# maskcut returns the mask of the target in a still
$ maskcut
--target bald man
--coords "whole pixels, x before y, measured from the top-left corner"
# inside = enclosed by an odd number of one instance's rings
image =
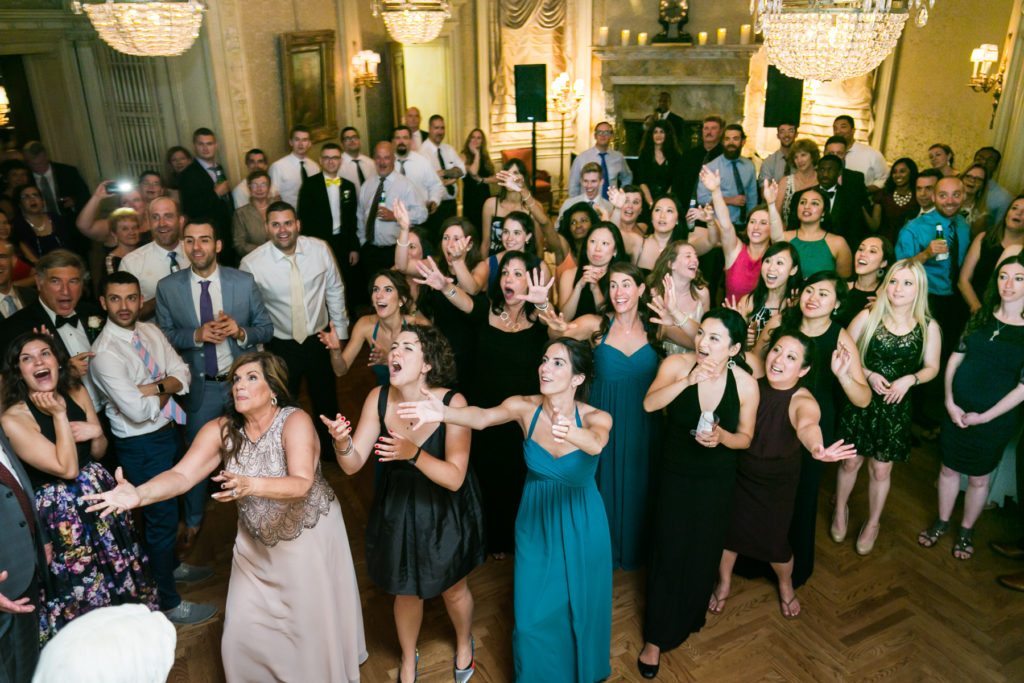
[[[421,115],[420,110],[416,107],[410,107],[405,111],[404,121],[404,125],[410,129],[411,135],[411,142],[410,149],[413,151],[419,151],[420,146],[424,141],[428,139],[428,133],[420,128],[421,120]]]

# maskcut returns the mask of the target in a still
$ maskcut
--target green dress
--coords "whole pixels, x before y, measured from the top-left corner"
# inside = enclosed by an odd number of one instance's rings
[[[789,242],[799,254],[799,262],[802,275],[805,279],[818,272],[835,270],[836,263],[824,236],[820,240],[806,241],[794,236]]]

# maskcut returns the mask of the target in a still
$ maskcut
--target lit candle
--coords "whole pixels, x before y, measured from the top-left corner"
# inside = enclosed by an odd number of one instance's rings
[[[609,32],[608,26],[601,26],[599,29],[597,43],[598,46],[607,46],[608,42]]]
[[[698,45],[703,46],[707,45],[708,36],[707,32],[702,31],[698,33]]]
[[[717,44],[722,45],[726,44],[727,28],[718,28],[717,31]]]
[[[740,28],[740,44],[745,45],[749,45],[751,42],[751,28],[752,28],[750,24],[742,24]]]
[[[629,45],[631,33],[629,29],[625,29],[621,31],[620,39],[622,47],[626,47]]]
[[[638,46],[646,46],[648,41],[648,32],[640,32],[637,36],[637,42]]]

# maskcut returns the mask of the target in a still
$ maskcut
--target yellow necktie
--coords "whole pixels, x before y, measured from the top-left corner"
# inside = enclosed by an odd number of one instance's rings
[[[340,178],[325,178],[325,183],[327,187],[336,186],[340,186],[341,182]]]
[[[290,264],[290,290],[292,325],[292,335],[294,340],[299,343],[303,343],[308,336],[308,330],[307,317],[304,298],[304,288],[300,271],[297,262],[297,255],[294,254],[288,257]]]

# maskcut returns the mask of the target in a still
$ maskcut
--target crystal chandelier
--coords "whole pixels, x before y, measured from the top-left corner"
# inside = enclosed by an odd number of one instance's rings
[[[77,14],[85,12],[99,35],[112,48],[123,53],[139,57],[177,56],[189,49],[198,37],[205,7],[203,0],[123,1],[106,0],[100,3],[72,2],[72,10]]]
[[[849,79],[869,72],[874,69],[891,53],[900,37],[907,19],[912,16],[918,28],[926,25],[935,0],[751,0],[751,11],[755,18],[755,30],[763,34],[768,60],[786,75],[800,79],[824,81]]]
[[[397,41],[403,44],[416,44],[430,42],[439,35],[445,21],[450,15],[450,6],[448,0],[373,0],[373,15],[382,17],[389,34]]]

